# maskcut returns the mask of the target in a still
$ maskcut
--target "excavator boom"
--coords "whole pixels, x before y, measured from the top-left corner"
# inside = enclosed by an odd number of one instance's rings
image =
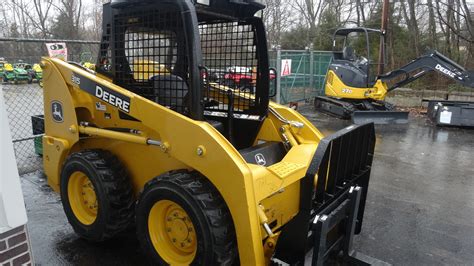
[[[398,69],[379,76],[378,78],[384,82],[388,82],[401,76],[405,76],[403,80],[397,82],[389,87],[388,92],[412,82],[417,79],[432,71],[435,71],[446,77],[454,80],[464,86],[474,88],[474,71],[469,71],[460,65],[437,51],[433,50],[420,57],[413,60],[404,66]]]

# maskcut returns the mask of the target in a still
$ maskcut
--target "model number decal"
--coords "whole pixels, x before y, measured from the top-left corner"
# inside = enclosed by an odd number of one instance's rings
[[[351,94],[352,92],[352,90],[347,88],[343,88],[342,91],[342,93],[346,93]]]

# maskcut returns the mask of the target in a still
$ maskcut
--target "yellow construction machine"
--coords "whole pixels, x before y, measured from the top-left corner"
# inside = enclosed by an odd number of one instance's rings
[[[408,112],[396,111],[393,105],[385,101],[386,93],[410,83],[430,72],[434,71],[465,86],[474,87],[474,72],[469,71],[450,59],[436,51],[430,51],[399,68],[387,73],[376,75],[374,66],[379,65],[370,59],[377,49],[369,45],[374,43],[372,37],[376,37],[375,41],[381,40],[382,57],[383,51],[385,32],[380,30],[360,27],[354,28],[340,28],[335,31],[333,41],[333,58],[327,73],[324,87],[325,95],[315,97],[315,109],[345,119],[351,119],[356,123],[365,123],[369,121],[379,124],[392,123],[408,123]],[[359,52],[355,52],[354,46],[359,46]]]
[[[103,6],[103,33],[95,73],[78,65],[55,58],[43,58],[45,133],[43,138],[44,168],[49,185],[60,194],[67,218],[78,235],[93,242],[109,239],[135,222],[138,238],[145,252],[154,264],[187,265],[267,265],[273,263],[309,263],[320,265],[331,258],[351,262],[359,260],[352,248],[352,237],[361,231],[375,142],[373,124],[351,126],[326,137],[312,124],[296,111],[269,101],[271,95],[268,50],[263,21],[254,15],[265,7],[257,0],[192,1],[188,0],[113,0]],[[209,81],[209,70],[224,70],[232,66],[244,66],[257,71],[252,77],[253,90],[224,86],[225,80]],[[134,67],[134,62],[153,62],[152,67]]]

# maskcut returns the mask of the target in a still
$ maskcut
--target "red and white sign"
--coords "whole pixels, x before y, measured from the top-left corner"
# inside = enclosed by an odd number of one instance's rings
[[[281,77],[287,76],[291,75],[291,68],[292,60],[290,59],[282,59],[281,70]]]
[[[50,57],[62,59],[62,60],[67,61],[67,50],[66,43],[46,43],[47,50]]]

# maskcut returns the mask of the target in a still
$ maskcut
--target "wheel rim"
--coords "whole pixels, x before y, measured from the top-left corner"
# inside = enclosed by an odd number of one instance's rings
[[[172,265],[189,265],[193,260],[195,256],[197,248],[197,240],[193,223],[185,210],[181,206],[170,200],[160,200],[154,204],[150,211],[148,219],[148,227],[151,241],[155,249],[162,259]]]
[[[87,175],[80,171],[76,171],[70,176],[68,184],[68,196],[71,208],[75,216],[82,224],[87,225],[93,224],[97,217],[98,208],[98,204],[96,195],[94,187]]]

